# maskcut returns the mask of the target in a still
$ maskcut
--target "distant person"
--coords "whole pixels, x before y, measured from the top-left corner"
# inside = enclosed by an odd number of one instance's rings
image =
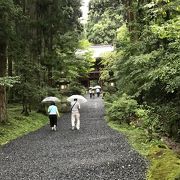
[[[90,100],[92,97],[92,89],[89,89]]]
[[[78,101],[76,100],[78,99],[74,99],[73,103],[72,101],[71,104],[71,120],[72,130],[76,130],[75,129],[79,130],[80,128],[80,114],[79,109],[80,111],[80,105]]]
[[[92,96],[94,99],[95,95],[95,91],[96,90],[92,89]]]
[[[98,87],[96,90],[97,97],[101,96],[100,95],[100,89]]]
[[[56,107],[55,102],[52,102],[50,106],[48,107],[48,111],[50,123],[50,126],[52,130],[56,131],[57,125],[57,117],[59,117],[59,114],[57,106]]]

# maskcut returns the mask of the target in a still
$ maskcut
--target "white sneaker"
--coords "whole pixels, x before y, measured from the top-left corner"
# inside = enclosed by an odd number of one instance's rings
[[[52,127],[52,132],[54,129],[54,127]]]
[[[56,125],[54,125],[54,131],[56,131]]]

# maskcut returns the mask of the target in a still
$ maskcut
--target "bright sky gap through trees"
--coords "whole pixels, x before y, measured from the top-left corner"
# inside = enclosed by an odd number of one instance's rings
[[[90,0],[82,0],[82,8],[81,6],[82,14],[81,23],[85,24],[86,23],[87,23],[88,14],[89,8],[89,4]]]

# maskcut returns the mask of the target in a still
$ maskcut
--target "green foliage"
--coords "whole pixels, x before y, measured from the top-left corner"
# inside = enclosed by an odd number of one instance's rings
[[[122,17],[120,14],[121,10],[121,6],[120,5],[119,0],[99,0],[95,0],[90,2],[90,6],[89,19],[87,27],[87,34],[89,41],[95,44],[111,44],[113,43],[116,36],[116,31],[120,26],[122,23]]]
[[[85,93],[85,89],[79,82],[75,81],[75,82],[70,83],[68,91],[67,96],[69,96],[77,94],[84,94]]]
[[[14,21],[15,20],[17,16],[20,11],[19,7],[14,5],[13,0],[0,0],[0,35],[1,41],[9,39],[11,36],[12,38],[13,31],[15,26]]]
[[[118,52],[114,52],[110,53],[105,53],[103,57],[102,58],[101,63],[103,66],[104,67],[102,72],[101,73],[100,78],[104,81],[110,81],[114,80],[114,73],[116,70],[115,61],[117,61],[118,54],[116,53]]]
[[[161,126],[160,131],[170,137],[172,137],[176,140],[178,141],[180,137],[180,132],[179,121],[180,117],[179,112],[179,107],[178,109],[179,104],[177,104],[170,102],[172,103],[166,104],[156,105],[155,107],[156,112],[159,116],[159,123]]]
[[[152,32],[157,35],[160,39],[169,38],[175,38],[180,37],[180,29],[179,25],[180,21],[180,17],[175,17],[177,18],[174,18],[168,21],[163,24],[159,25],[155,24],[151,26]]]
[[[24,106],[25,103],[26,104],[33,104],[39,100],[41,96],[38,96],[44,92],[40,89],[42,88],[41,83],[39,77],[41,72],[40,71],[39,66],[36,65],[30,61],[27,61],[27,57],[26,56],[25,58],[18,61],[20,62],[16,63],[16,67],[19,72],[20,76],[21,74],[20,81],[22,83],[20,83],[13,87],[16,92],[16,98],[20,100]],[[25,64],[26,63],[25,67],[23,64]]]
[[[129,32],[128,31],[128,27],[127,29],[126,24],[124,24],[119,28],[117,29],[116,46],[118,48],[122,48],[127,46],[128,43],[129,45],[130,39]]]
[[[21,111],[21,107],[18,105],[9,105],[8,112],[9,119],[7,123],[3,124],[0,124],[0,145],[1,145],[5,144],[14,139],[18,137],[28,133],[36,130],[48,123],[48,117],[41,114],[36,113],[33,111],[30,115],[29,117],[21,115],[20,113]]]
[[[134,118],[135,112],[138,106],[137,102],[126,94],[121,95],[123,96],[117,98],[117,100],[114,100],[113,103],[109,104],[109,107],[107,103],[107,112],[109,119],[109,120],[113,121],[117,121],[121,123],[124,122],[130,123],[131,119]]]
[[[127,123],[133,125],[131,126],[140,127],[146,129],[147,133],[147,138],[148,136],[151,141],[153,137],[153,133],[157,133],[160,128],[161,123],[159,121],[159,115],[156,113],[154,108],[146,105],[138,105],[137,101],[131,97],[126,94],[118,95],[118,96],[107,94],[105,95],[106,105],[106,114],[107,118],[111,121],[115,121],[121,123]]]
[[[0,85],[4,86],[13,87],[14,85],[15,84],[20,83],[20,77],[17,76],[13,77],[7,76],[9,77],[0,77]]]
[[[37,107],[42,98],[50,94],[58,94],[58,92],[53,92],[49,89],[57,89],[59,82],[65,81],[69,83],[82,76],[86,76],[90,65],[90,63],[85,61],[86,60],[81,61],[75,57],[75,52],[79,45],[79,41],[82,28],[79,22],[79,18],[81,15],[80,8],[81,4],[80,0],[57,1],[41,1],[37,0],[33,1],[24,1],[0,0],[0,40],[7,42],[7,68],[9,75],[14,77],[18,76],[20,79],[12,78],[0,78],[0,85],[13,86],[8,92],[9,101],[18,102],[18,103],[22,102],[23,108],[27,112],[27,106]],[[20,81],[22,83],[16,83]]]
[[[137,122],[135,122],[135,126],[137,126],[137,125],[145,129],[147,133],[147,138],[148,136],[149,140],[151,140],[156,136],[155,134],[160,132],[158,131],[162,131],[161,126],[161,122],[160,124],[159,117],[160,115],[156,113],[154,108],[146,105],[142,105],[144,106],[140,106],[135,110],[135,114],[137,118]],[[133,125],[133,122],[132,123]]]
[[[142,126],[148,130],[149,136],[154,132],[160,132],[172,136],[177,139],[179,138],[179,125],[178,121],[179,117],[177,111],[179,105],[180,73],[179,75],[180,52],[179,15],[178,0],[173,1],[153,1],[149,3],[147,1],[137,3],[137,1],[132,1],[128,3],[124,3],[124,11],[127,10],[126,25],[121,26],[117,31],[116,42],[116,57],[113,52],[102,60],[103,67],[101,78],[107,81],[114,80],[116,85],[118,100],[125,93],[133,97],[139,104],[135,111],[135,117],[142,121]],[[112,114],[114,121],[118,116],[118,107]],[[112,78],[109,74],[113,74]],[[129,12],[130,7],[132,11]],[[107,62],[109,58],[111,61]],[[145,107],[144,104],[148,104]]]
[[[81,39],[79,42],[79,49],[88,49],[91,45],[91,43],[86,39]]]
[[[87,49],[90,45],[88,41],[83,40],[79,41],[78,33],[76,32],[68,32],[70,33],[66,33],[63,35],[59,35],[57,38],[57,43],[55,49],[55,55],[54,59],[56,59],[56,72],[60,73],[53,77],[57,78],[54,80],[56,81],[60,81],[60,78],[64,78],[68,82],[76,81],[77,78],[83,77],[87,77],[88,74],[92,65],[92,63],[95,60],[91,57],[91,53],[87,50],[87,52],[81,57],[74,56],[78,46],[80,49]]]

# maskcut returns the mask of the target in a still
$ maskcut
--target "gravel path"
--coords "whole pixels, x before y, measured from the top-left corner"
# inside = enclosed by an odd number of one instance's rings
[[[81,127],[80,131],[72,131],[70,121],[70,113],[64,114],[58,122],[58,128],[56,132],[51,131],[49,126],[45,126],[37,131],[17,139],[6,145],[0,148],[0,180],[48,180],[145,180],[145,173],[147,166],[147,161],[131,148],[124,136],[109,128],[104,120],[104,115],[103,102],[101,98],[96,98],[94,99],[88,99],[88,103],[84,104],[81,109]]]

